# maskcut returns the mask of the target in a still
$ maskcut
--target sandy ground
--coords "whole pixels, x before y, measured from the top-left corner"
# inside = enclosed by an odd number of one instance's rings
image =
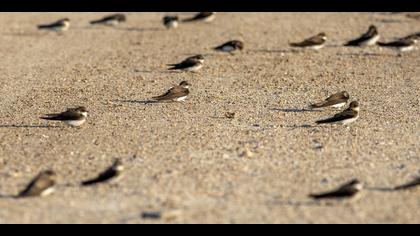
[[[128,22],[115,28],[90,26],[87,21],[103,16],[105,13],[1,13],[0,18],[0,111],[0,194],[5,196],[17,194],[39,171],[51,168],[58,173],[58,188],[53,195],[43,198],[22,199],[0,198],[0,223],[324,223],[420,223],[420,189],[403,192],[389,192],[377,190],[409,181],[420,174],[420,132],[419,119],[420,63],[419,50],[398,57],[394,51],[375,47],[367,49],[340,47],[342,43],[366,31],[369,24],[376,24],[385,41],[419,31],[419,22],[400,14],[360,13],[220,13],[214,22],[181,25],[177,30],[167,30],[160,24],[164,13],[128,13]],[[361,118],[349,128],[338,126],[315,126],[314,121],[334,114],[337,110],[330,109],[310,112],[301,111],[309,104],[341,90],[347,90],[361,105]],[[306,196],[310,193],[328,190],[352,178],[359,178],[368,188],[357,201],[314,203]],[[62,111],[75,105],[86,105],[91,112],[87,123],[79,129],[67,128],[62,124],[40,120],[42,114]],[[126,166],[125,174],[119,182],[84,188],[77,187],[80,181],[94,176],[112,163],[118,156]],[[144,104],[138,102],[160,93],[186,79],[192,84],[191,95],[184,103]],[[319,52],[291,52],[288,41],[297,41],[322,31],[329,36],[328,46]],[[171,73],[166,70],[165,64],[178,62],[186,57],[201,52],[206,58],[205,67],[198,73]],[[35,25],[54,21],[64,16],[72,19],[72,29],[62,35],[37,31]],[[212,52],[211,47],[232,39],[244,39],[246,50],[234,55]],[[141,219],[141,213],[145,211],[161,211],[165,217],[157,220]],[[236,113],[235,119],[222,118],[227,111]]]

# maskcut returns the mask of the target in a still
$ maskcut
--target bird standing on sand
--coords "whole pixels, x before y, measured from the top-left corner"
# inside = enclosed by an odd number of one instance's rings
[[[88,186],[100,183],[102,183],[110,181],[112,178],[115,182],[116,181],[115,177],[120,177],[124,169],[124,167],[119,159],[118,159],[114,161],[113,165],[93,179],[82,182],[83,187],[84,186]]]
[[[244,46],[244,43],[241,41],[237,40],[233,40],[225,43],[214,48],[213,49],[217,51],[226,52],[232,53],[233,51],[242,50],[243,50]]]
[[[391,48],[398,51],[400,53],[404,52],[408,52],[414,50],[416,44],[418,40],[418,38],[415,34],[414,36],[412,36],[404,38],[391,42],[386,43],[382,42],[380,42],[376,43],[380,46],[384,47]]]
[[[338,199],[349,198],[354,196],[360,192],[363,188],[363,186],[358,179],[354,179],[349,182],[343,185],[332,191],[327,192],[318,194],[310,194],[309,197],[316,199]]]
[[[354,101],[350,103],[349,108],[335,115],[331,118],[316,121],[317,124],[331,123],[335,123],[344,124],[346,125],[351,123],[357,120],[359,116],[359,112],[360,110],[359,105],[357,101]]]
[[[32,180],[24,190],[19,193],[17,197],[20,198],[29,197],[42,196],[46,196],[50,194],[54,191],[55,179],[56,175],[55,172],[51,171],[52,170],[48,170],[42,172]]]
[[[175,64],[169,64],[167,65],[172,67],[167,70],[177,70],[190,71],[195,72],[201,69],[203,66],[204,61],[204,57],[201,55],[196,55],[187,58],[183,61],[179,63]]]
[[[318,103],[312,104],[309,106],[312,108],[318,108],[329,107],[340,108],[346,105],[346,104],[350,97],[348,93],[349,92],[343,91],[342,92],[336,93],[330,96],[323,101]]]
[[[38,25],[37,28],[41,30],[49,30],[57,32],[61,32],[66,31],[69,29],[70,25],[70,19],[68,18],[63,18],[65,19],[61,19],[53,23],[49,24],[42,25]]]
[[[307,48],[315,50],[318,50],[324,47],[326,42],[327,38],[326,34],[322,32],[317,35],[304,40],[304,41],[296,43],[289,43],[290,46],[295,47]]]
[[[183,22],[194,22],[198,21],[209,22],[213,21],[215,18],[215,12],[201,12],[190,18],[184,19]]]
[[[156,101],[162,102],[163,101],[176,101],[174,102],[182,101],[186,99],[190,92],[188,88],[189,88],[190,84],[186,81],[182,81],[180,84],[171,88],[164,94],[160,96],[155,97],[151,98]]]
[[[70,126],[76,127],[81,125],[85,123],[88,113],[87,109],[85,107],[81,106],[76,108],[71,108],[64,112],[56,114],[48,114],[44,117],[41,117],[41,119],[48,120],[57,121],[61,121],[65,123]]]
[[[343,45],[346,46],[371,46],[376,44],[380,38],[380,36],[378,32],[377,27],[373,25],[371,25],[366,33],[365,33],[358,38],[350,41]]]
[[[96,24],[100,24],[110,26],[115,26],[123,22],[126,22],[126,16],[123,14],[115,14],[113,15],[107,16],[101,19],[92,21],[91,20],[90,24],[94,25]]]

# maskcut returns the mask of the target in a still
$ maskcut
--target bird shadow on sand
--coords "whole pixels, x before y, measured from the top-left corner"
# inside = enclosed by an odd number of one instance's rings
[[[371,187],[367,188],[364,188],[369,191],[380,192],[394,192],[398,191],[398,190],[394,188],[384,187]]]
[[[0,199],[15,199],[18,197],[15,195],[6,195],[0,194]]]
[[[13,124],[9,125],[0,125],[0,128],[48,128],[46,129],[53,128],[63,128],[60,126],[42,125],[20,125]]]
[[[130,31],[139,32],[148,32],[146,31],[152,32],[165,31],[165,29],[157,27],[152,27],[144,28],[132,27],[124,28],[120,27],[122,28],[115,28],[115,29],[127,31],[132,32]]]
[[[289,128],[294,128],[292,129],[301,128],[314,128],[318,126],[307,124],[304,124],[300,125],[287,125],[282,127]]]
[[[409,21],[405,19],[406,20],[398,19],[384,19],[380,20],[380,22],[385,23],[404,23]]]
[[[358,56],[375,57],[396,57],[396,55],[394,54],[388,54],[374,53],[366,52],[364,53],[338,53],[335,55],[342,56]]]
[[[310,109],[304,108],[273,108],[269,110],[279,112],[292,113],[296,113],[313,112],[322,112],[319,110]]]
[[[288,206],[299,207],[303,206],[306,207],[311,207],[328,206],[333,206],[333,204],[322,204],[321,202],[312,200],[301,201],[285,200],[274,200],[270,202],[270,203],[274,205]]]
[[[248,52],[255,53],[298,53],[301,51],[294,49],[250,49],[246,51]]]
[[[153,104],[159,103],[158,101],[150,100],[135,100],[130,99],[126,100],[114,100],[113,102],[119,103],[123,103],[138,104],[144,105]]]
[[[3,33],[2,35],[7,36],[11,36],[28,37],[39,37],[43,35],[38,32],[10,32],[8,33]]]

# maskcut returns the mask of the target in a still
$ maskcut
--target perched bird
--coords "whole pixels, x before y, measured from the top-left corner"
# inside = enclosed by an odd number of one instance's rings
[[[315,50],[318,50],[324,47],[327,39],[326,34],[322,32],[317,35],[304,40],[304,41],[296,43],[289,43],[290,46],[295,47],[307,48]]]
[[[203,67],[204,59],[205,58],[201,55],[197,55],[186,58],[183,62],[176,64],[168,64],[168,66],[172,66],[168,69],[171,70],[180,70],[196,72],[197,71]]]
[[[238,50],[243,50],[244,46],[244,43],[242,41],[236,40],[231,40],[233,41],[229,41],[221,45],[214,48],[213,49],[217,51],[228,52],[232,52]]]
[[[53,23],[44,25],[37,25],[38,29],[47,30],[51,30],[57,32],[61,32],[66,31],[69,29],[70,25],[70,19],[66,18],[62,19],[61,19]]]
[[[92,21],[89,23],[93,25],[95,24],[99,24],[111,26],[115,26],[123,22],[126,22],[126,16],[123,14],[112,14],[114,15],[107,16],[101,19]]]
[[[190,84],[186,81],[182,81],[178,86],[175,86],[171,88],[164,94],[160,96],[155,97],[151,98],[156,101],[182,101],[186,99],[189,94],[190,93],[188,87],[189,89]]]
[[[183,22],[192,22],[197,21],[210,22],[214,20],[215,18],[215,12],[201,12],[190,18],[184,19]]]
[[[82,182],[83,187],[84,186],[88,186],[96,184],[110,181],[110,180],[115,178],[121,176],[122,172],[123,172],[124,168],[121,161],[118,159],[114,161],[113,165],[93,179]]]
[[[347,101],[349,100],[350,96],[347,91],[343,91],[334,94],[325,99],[325,101],[324,101],[310,105],[311,108],[316,108],[329,107],[340,108],[346,105]]]
[[[55,179],[56,175],[55,172],[51,171],[52,170],[48,170],[42,172],[31,181],[26,188],[17,195],[18,198],[29,197],[42,196],[46,196],[50,194],[54,191],[54,186],[56,182]]]
[[[359,105],[357,101],[354,101],[350,103],[349,108],[340,113],[337,114],[330,118],[324,120],[320,120],[316,121],[317,124],[332,123],[348,124],[353,122],[357,120],[359,116],[359,109],[360,111]]]
[[[352,197],[359,193],[363,188],[363,185],[356,179],[354,179],[349,182],[332,191],[318,194],[310,194],[309,197],[316,199],[327,199],[331,198],[335,199],[346,198]]]
[[[380,36],[376,27],[377,26],[371,25],[366,33],[365,33],[358,38],[350,41],[343,45],[346,46],[371,46],[376,44],[380,38]]]
[[[394,188],[394,190],[403,190],[412,189],[412,188],[420,186],[420,177],[418,177],[412,181],[402,185],[400,185]]]
[[[164,16],[163,19],[163,23],[165,27],[169,29],[172,28],[177,28],[179,23],[179,19],[178,16]]]
[[[380,42],[376,43],[380,46],[385,47],[392,48],[396,50],[401,53],[402,52],[406,52],[411,51],[415,48],[414,47],[418,40],[418,37],[414,35],[415,36],[411,36],[407,37],[391,42],[386,43],[382,42]]]
[[[57,121],[61,121],[65,123],[70,126],[76,127],[81,125],[85,123],[88,112],[86,108],[82,106],[75,108],[71,108],[64,112],[57,114],[48,114],[44,117],[40,117],[41,119],[48,120]]]

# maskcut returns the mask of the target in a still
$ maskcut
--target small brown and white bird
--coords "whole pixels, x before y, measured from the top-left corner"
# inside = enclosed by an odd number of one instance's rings
[[[385,42],[378,42],[377,44],[382,47],[385,47],[390,48],[396,50],[400,53],[404,52],[408,52],[414,50],[416,44],[418,40],[418,38],[415,34],[414,36],[407,37],[391,42],[383,43]]]
[[[296,43],[289,43],[290,46],[295,47],[307,48],[315,50],[318,50],[324,47],[326,42],[327,38],[326,34],[322,32],[317,35],[304,40],[304,41]]]
[[[318,108],[329,107],[340,108],[346,105],[347,101],[349,100],[350,96],[347,91],[341,91],[330,96],[323,101],[318,103],[312,104],[309,106],[312,108]]]
[[[201,69],[203,66],[204,61],[204,57],[201,55],[196,55],[187,58],[183,61],[179,63],[175,64],[169,64],[167,65],[172,67],[167,70],[177,70],[190,71],[195,72]]]
[[[168,101],[174,101],[176,102],[185,100],[189,94],[190,93],[189,88],[190,84],[186,81],[182,81],[180,84],[171,88],[164,94],[160,96],[153,97],[152,99],[155,101],[161,102]]]
[[[357,120],[359,116],[359,112],[360,110],[358,101],[354,101],[350,103],[349,108],[337,114],[330,118],[316,121],[317,124],[332,123],[344,124],[346,125],[351,123]]]
[[[24,190],[21,191],[17,196],[18,198],[42,196],[46,196],[54,192],[54,187],[56,183],[55,178],[57,177],[56,176],[55,172],[51,170],[47,170],[42,172],[31,181]]]
[[[366,33],[365,33],[358,38],[350,41],[343,45],[346,46],[372,46],[376,44],[380,38],[380,36],[378,32],[377,27],[373,25],[371,25]]]
[[[124,167],[119,159],[118,159],[114,161],[113,165],[103,172],[101,173],[96,177],[92,179],[82,182],[82,186],[88,186],[100,183],[102,183],[110,181],[112,178],[115,182],[117,179],[117,177],[120,177],[124,169]]]
[[[55,22],[50,24],[38,25],[37,28],[41,30],[49,30],[57,32],[61,32],[66,31],[70,28],[70,19],[68,18],[63,18],[65,19],[61,19]]]
[[[183,22],[194,22],[198,21],[209,22],[213,21],[215,18],[215,12],[201,12],[190,18],[184,19]]]
[[[110,26],[115,26],[123,22],[126,22],[126,16],[123,14],[112,14],[114,15],[107,16],[102,18],[102,19],[92,21],[89,23],[93,25],[98,24]]]
[[[231,52],[239,50],[243,50],[244,46],[244,43],[242,41],[238,40],[233,40],[225,43],[214,48],[213,49],[217,51],[227,52],[231,53]]]
[[[359,193],[363,188],[363,186],[358,179],[353,179],[334,190],[323,193],[317,194],[310,194],[309,197],[316,199],[338,199],[349,198],[354,196]]]
[[[398,186],[393,189],[395,190],[406,190],[411,189],[417,187],[419,187],[420,185],[420,177],[417,177],[417,178],[405,184],[401,185]]]
[[[163,23],[165,27],[169,29],[173,28],[177,28],[179,24],[179,20],[178,16],[164,16],[163,19]]]
[[[88,113],[87,109],[85,107],[81,106],[76,108],[71,108],[64,112],[56,114],[48,114],[43,117],[40,117],[41,119],[55,121],[61,121],[67,124],[67,125],[75,127],[80,126],[85,123]]]

